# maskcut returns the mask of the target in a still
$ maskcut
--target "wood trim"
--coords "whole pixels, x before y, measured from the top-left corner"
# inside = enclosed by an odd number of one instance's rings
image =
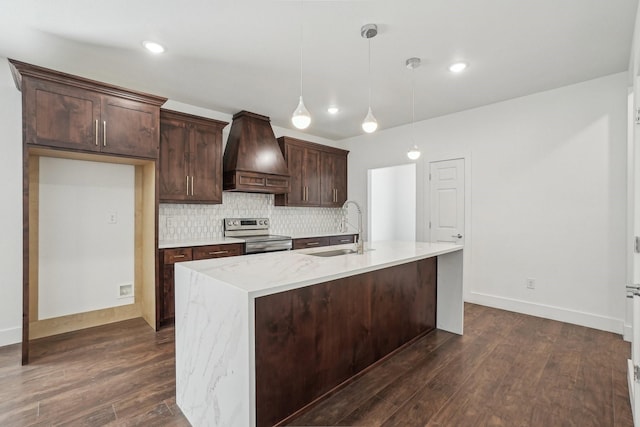
[[[30,334],[32,340],[49,336],[107,324],[139,317],[141,316],[140,304],[135,303],[134,304],[112,307],[104,309],[74,314],[48,319],[39,320],[30,323]]]
[[[163,105],[167,100],[167,98],[128,89],[118,86],[97,81],[73,75],[50,69],[26,63],[12,59],[8,59],[17,89],[22,91],[22,77],[27,76],[34,77],[43,80],[70,85],[76,87],[131,100],[157,106]]]
[[[342,155],[348,155],[349,151],[342,149],[321,144],[311,142],[287,136],[280,136],[277,140],[284,155],[285,151],[284,148],[285,144],[295,145],[300,147],[307,148],[330,153]]]
[[[186,121],[200,125],[205,126],[209,126],[222,129],[230,123],[228,122],[218,120],[194,115],[177,111],[164,109],[160,109],[160,120],[166,120],[170,119],[182,121]]]
[[[142,316],[151,327],[157,330],[158,326],[156,320],[157,315],[156,310],[156,292],[157,282],[156,278],[157,266],[156,250],[158,241],[158,229],[156,220],[158,212],[158,189],[156,177],[157,166],[157,162],[151,162],[146,165],[142,166],[141,201],[142,207],[140,236],[142,240],[140,257],[136,257],[136,263],[142,263],[142,294],[140,300]]]
[[[21,342],[22,352],[21,363],[24,365],[28,364],[29,358],[29,350],[30,294],[29,290],[30,266],[33,262],[30,262],[30,239],[29,224],[30,218],[30,205],[29,192],[30,188],[29,181],[30,177],[29,172],[29,155],[27,146],[24,140],[26,121],[24,94],[22,110],[23,136],[23,237],[23,269],[22,274],[23,278],[22,283],[23,302],[22,307],[22,344]]]
[[[29,259],[38,260],[39,258],[39,164],[40,156],[29,156],[29,255]],[[39,315],[38,292],[39,288],[39,262],[33,262],[29,264],[29,322],[38,321]]]

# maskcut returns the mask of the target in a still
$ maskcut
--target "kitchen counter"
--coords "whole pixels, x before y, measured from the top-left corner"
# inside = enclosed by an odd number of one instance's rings
[[[390,283],[406,283],[410,286],[424,278],[433,281],[435,301],[430,302],[435,327],[462,335],[463,315],[463,303],[462,246],[442,243],[400,242],[375,242],[365,245],[366,252],[362,255],[352,254],[330,257],[317,257],[309,254],[344,248],[353,248],[353,244],[309,249],[179,263],[175,269],[175,305],[176,387],[177,403],[193,426],[217,425],[254,426],[259,418],[256,414],[256,354],[260,354],[261,348],[256,348],[257,327],[256,308],[260,301],[262,307],[271,307],[263,300],[294,292],[307,295],[310,288],[333,286],[343,290],[342,282],[359,286],[383,276],[388,290]],[[430,258],[435,259],[433,273],[421,273],[424,261]],[[396,274],[404,265],[413,276],[404,276]],[[394,312],[403,313],[403,306],[395,305]],[[337,298],[334,302],[345,303],[351,298]],[[358,303],[373,300],[363,297]],[[264,336],[265,331],[261,328],[257,331]],[[286,337],[278,335],[277,342]],[[414,309],[421,310],[421,303]],[[410,295],[401,290],[399,294]],[[291,325],[295,329],[300,325]]]
[[[464,246],[446,243],[400,242],[366,242],[364,255],[352,254],[333,257],[321,257],[309,255],[313,253],[354,248],[354,244],[338,245],[284,252],[278,252],[239,257],[233,257],[180,263],[180,268],[186,268],[245,293],[249,297],[253,298],[359,274],[421,259],[440,255],[461,250]],[[176,293],[178,286],[178,273],[176,269]]]
[[[243,243],[246,241],[241,238],[234,238],[221,236],[219,237],[215,237],[203,239],[195,239],[164,241],[159,241],[158,249],[168,249],[182,247],[188,247],[237,243]],[[357,232],[349,231],[351,232],[336,232],[314,233],[300,233],[296,234],[284,233],[272,233],[276,234],[289,236],[293,239],[319,237],[351,235],[357,234]]]
[[[218,238],[213,238],[190,240],[168,241],[160,241],[157,249],[168,249],[182,247],[188,247],[203,246],[225,244],[242,243],[246,242],[243,239],[226,237],[216,237]]]

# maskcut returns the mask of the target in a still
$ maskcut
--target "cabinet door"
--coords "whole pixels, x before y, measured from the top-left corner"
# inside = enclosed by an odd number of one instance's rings
[[[224,244],[220,245],[215,245],[195,247],[193,249],[193,259],[196,260],[208,259],[226,257],[234,256],[238,256],[243,254],[243,244]]]
[[[190,152],[191,178],[192,182],[191,187],[191,200],[201,202],[218,203],[222,203],[222,149],[221,132],[219,128],[199,125],[190,125]]]
[[[99,125],[101,102],[100,96],[93,92],[65,85],[28,78],[23,78],[23,93],[25,129],[25,139],[28,144],[35,144],[67,149],[87,151],[100,151],[99,140]]]
[[[322,166],[321,201],[322,206],[340,207],[347,199],[347,160],[345,155],[323,152],[321,162]]]
[[[313,237],[311,238],[305,238],[293,239],[293,250],[326,246],[330,246],[330,237]]]
[[[157,158],[159,142],[158,133],[159,108],[154,106],[126,99],[103,95],[101,118],[102,120],[101,127],[102,151],[106,153],[149,158]]]
[[[304,169],[305,149],[294,145],[286,145],[286,157],[290,175],[291,189],[287,196],[287,205],[294,206],[299,206],[304,204],[306,190],[305,187],[305,182],[303,173]]]
[[[320,175],[320,165],[321,155],[320,151],[312,149],[305,149],[304,172],[306,191],[306,198],[303,204],[310,206],[319,206],[321,202],[320,192],[321,188],[320,183],[321,182]]]
[[[189,136],[189,131],[183,121],[167,119],[161,122],[160,138],[159,197],[160,201],[183,201],[188,199],[187,176],[189,175],[188,164]]]

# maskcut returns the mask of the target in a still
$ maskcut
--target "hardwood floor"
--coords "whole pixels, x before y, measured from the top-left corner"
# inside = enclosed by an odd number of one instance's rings
[[[591,329],[475,305],[465,304],[465,336],[459,336],[441,331],[434,331],[295,419],[290,425],[419,426],[632,426],[625,371],[631,347],[617,335]],[[0,426],[62,425],[79,426],[189,426],[175,403],[175,384],[173,327],[165,328],[157,334],[139,319],[35,341],[32,347],[32,364],[20,367],[20,347],[16,345],[0,348]]]

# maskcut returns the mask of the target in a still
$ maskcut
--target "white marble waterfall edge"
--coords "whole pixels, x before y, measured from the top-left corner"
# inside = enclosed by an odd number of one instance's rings
[[[175,268],[175,281],[178,285],[175,294],[176,393],[176,402],[192,426],[243,426],[256,425],[253,399],[250,394],[253,372],[251,365],[249,338],[250,329],[249,324],[249,303],[246,293],[220,283],[214,279],[177,264]]]

